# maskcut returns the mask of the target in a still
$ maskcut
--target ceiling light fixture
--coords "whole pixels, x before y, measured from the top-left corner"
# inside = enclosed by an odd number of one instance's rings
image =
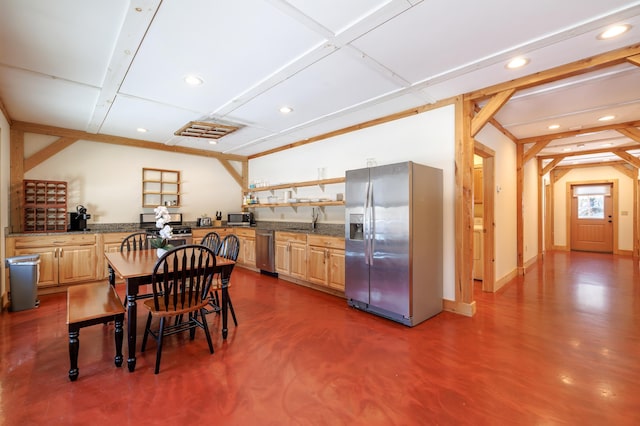
[[[198,86],[203,84],[204,80],[200,77],[196,75],[190,75],[184,77],[184,82],[191,86]]]
[[[551,124],[553,125],[549,125],[548,128],[550,130],[554,130],[560,128],[560,125],[558,124]]]
[[[598,121],[609,121],[614,119],[616,117],[613,115],[609,115],[598,118]]]
[[[216,145],[217,143],[217,141],[215,140],[211,140],[208,142],[212,145]]]
[[[136,129],[138,132],[142,133],[146,133],[148,130],[145,128],[140,127]]]
[[[602,146],[605,147],[613,146],[613,143],[609,142],[607,143],[603,143]]]
[[[563,149],[563,152],[570,152],[572,149],[569,147],[567,147]]]
[[[585,146],[585,144],[583,143],[578,144],[576,145],[578,149],[579,148],[584,148]]]
[[[529,59],[524,57],[518,57],[511,60],[506,64],[506,68],[511,69],[517,69],[523,67],[529,63]]]
[[[293,109],[291,107],[287,106],[283,106],[278,110],[283,114],[287,114],[293,111]]]
[[[615,25],[611,27],[600,33],[596,38],[600,40],[605,40],[613,38],[627,32],[631,29],[631,25],[627,24],[621,24],[619,25]]]

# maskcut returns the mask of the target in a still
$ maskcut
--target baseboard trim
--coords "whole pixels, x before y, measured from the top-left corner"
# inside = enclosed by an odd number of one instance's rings
[[[476,302],[474,301],[470,303],[459,302],[453,301],[447,299],[443,299],[443,309],[446,311],[466,316],[471,317],[475,316],[476,310]]]
[[[494,293],[501,289],[501,288],[513,279],[520,275],[518,269],[516,268],[506,275],[497,280],[494,287]]]

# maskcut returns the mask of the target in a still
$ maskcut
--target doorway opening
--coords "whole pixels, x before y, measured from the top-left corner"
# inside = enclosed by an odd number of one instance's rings
[[[473,264],[473,278],[475,284],[477,276],[482,283],[482,291],[489,292],[495,292],[495,238],[494,234],[495,228],[494,195],[495,151],[475,140],[474,145],[474,216],[473,221],[474,225]]]

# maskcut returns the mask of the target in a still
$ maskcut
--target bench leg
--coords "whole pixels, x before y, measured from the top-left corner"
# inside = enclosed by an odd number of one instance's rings
[[[123,355],[122,351],[123,337],[123,328],[124,314],[116,315],[114,323],[115,323],[115,337],[116,355],[114,360],[117,367],[121,367],[123,363]]]
[[[72,381],[76,381],[79,375],[78,363],[79,343],[79,328],[74,327],[70,325],[69,328],[69,350],[70,362],[69,379]]]

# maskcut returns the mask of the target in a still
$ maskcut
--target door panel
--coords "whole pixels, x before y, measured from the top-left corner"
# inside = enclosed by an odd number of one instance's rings
[[[613,208],[611,195],[581,195],[572,197],[571,222],[571,250],[613,253]]]
[[[410,190],[409,163],[403,163],[377,167],[371,170],[371,184],[373,196],[373,259],[370,271],[370,297],[372,305],[404,316],[408,318],[411,314],[410,310],[409,271]]]

